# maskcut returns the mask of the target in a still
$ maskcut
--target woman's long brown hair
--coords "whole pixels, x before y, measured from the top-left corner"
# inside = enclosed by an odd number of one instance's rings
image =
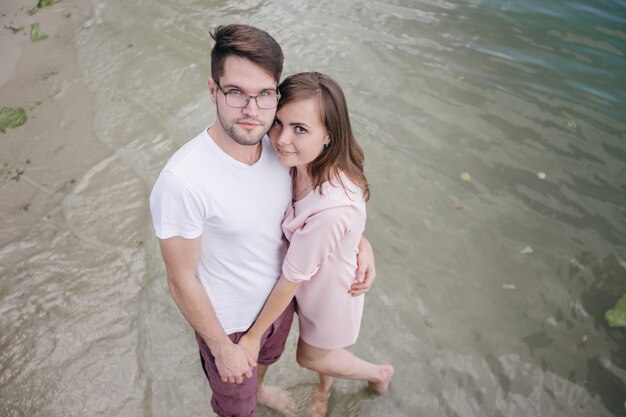
[[[312,181],[313,187],[317,188],[326,180],[332,180],[336,178],[340,181],[339,173],[343,172],[349,179],[362,189],[365,201],[370,197],[369,185],[364,174],[364,155],[362,150],[353,135],[346,100],[342,90],[338,83],[328,76],[317,72],[306,72],[289,76],[279,86],[281,97],[279,102],[278,109],[297,101],[313,98],[317,98],[323,125],[330,140],[328,146],[324,148],[319,156],[308,165],[307,171]]]

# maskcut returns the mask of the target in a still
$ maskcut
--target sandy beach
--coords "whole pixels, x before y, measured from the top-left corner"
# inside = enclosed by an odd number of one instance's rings
[[[3,220],[0,242],[3,246],[10,242],[19,241],[33,225],[49,217],[75,182],[78,175],[103,157],[108,151],[96,141],[93,129],[94,98],[87,88],[80,74],[74,45],[75,33],[81,28],[89,12],[83,1],[64,1],[36,10],[37,1],[8,0],[1,5],[0,57],[0,103],[1,107],[24,108],[28,119],[24,125],[7,129],[0,137],[0,216]],[[48,37],[37,41],[31,40],[31,28],[32,24],[39,24],[40,32]],[[31,15],[27,12],[34,8],[37,12]]]
[[[0,6],[2,23],[0,33],[0,107],[24,109],[28,120],[21,126],[7,128],[0,136],[0,314],[5,325],[0,333],[0,415],[28,416],[77,415],[151,415],[146,393],[158,404],[171,401],[172,383],[170,368],[182,368],[176,359],[160,366],[158,357],[169,357],[160,350],[172,352],[172,345],[181,346],[194,359],[184,358],[183,375],[202,381],[194,350],[185,349],[193,338],[190,332],[175,337],[162,329],[187,329],[166,292],[161,263],[154,260],[157,249],[148,223],[147,194],[155,172],[165,159],[156,151],[151,171],[140,179],[132,170],[140,164],[123,160],[130,151],[114,141],[130,141],[137,136],[128,132],[128,114],[135,114],[137,119],[151,120],[137,108],[126,112],[125,97],[112,105],[96,99],[124,91],[122,84],[102,90],[97,75],[101,69],[124,77],[128,71],[113,71],[103,54],[134,53],[126,40],[119,50],[97,43],[109,38],[91,37],[94,27],[106,28],[82,1],[62,0],[36,10],[37,2],[7,1]],[[186,392],[202,399],[200,407],[208,410],[207,385],[195,382]],[[121,131],[109,131],[108,108],[120,112]],[[31,38],[31,25],[38,24],[40,40]],[[101,54],[79,56],[81,40],[88,51]],[[162,154],[171,154],[172,144],[158,148]],[[154,265],[156,272],[147,274],[145,265]],[[154,141],[144,141],[142,146],[155,148]],[[155,365],[164,378],[152,376]],[[144,160],[139,147],[135,162]],[[164,128],[156,125],[158,141]],[[145,345],[155,337],[162,343]]]

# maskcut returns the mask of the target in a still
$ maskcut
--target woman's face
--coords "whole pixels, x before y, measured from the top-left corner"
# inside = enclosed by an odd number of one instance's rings
[[[315,159],[323,150],[329,139],[323,126],[316,98],[310,98],[289,103],[277,111],[274,122],[268,133],[272,144],[280,161],[284,165],[306,170],[307,165]]]

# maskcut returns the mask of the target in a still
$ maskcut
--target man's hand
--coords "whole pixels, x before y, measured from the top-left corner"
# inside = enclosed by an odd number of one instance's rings
[[[358,247],[356,279],[348,292],[353,296],[357,296],[363,294],[369,290],[376,276],[374,255],[372,247],[368,240],[363,236],[362,236]]]
[[[260,340],[252,336],[249,333],[245,333],[241,338],[238,343],[238,345],[244,348],[252,358],[255,362],[258,358],[258,356],[260,349]]]
[[[223,382],[242,384],[245,378],[251,378],[253,369],[257,364],[250,354],[242,347],[231,342],[223,345],[215,355],[215,363],[221,378]]]

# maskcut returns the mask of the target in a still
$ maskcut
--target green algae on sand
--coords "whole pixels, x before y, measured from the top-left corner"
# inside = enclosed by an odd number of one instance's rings
[[[626,326],[626,293],[617,303],[613,309],[608,310],[605,314],[605,318],[608,323],[610,327],[622,327]]]
[[[2,107],[0,110],[0,132],[5,133],[6,128],[13,128],[23,125],[27,120],[27,116],[25,111],[21,108],[14,108]]]
[[[43,8],[52,6],[54,4],[55,0],[38,0],[37,6],[33,7],[26,7],[21,9],[27,13],[27,14],[32,16],[32,15],[36,14],[39,10]]]
[[[42,40],[47,38],[49,36],[44,33],[40,31],[39,23],[35,23],[31,24],[31,40],[34,42]]]
[[[7,28],[5,29],[11,30],[13,34],[15,34],[23,30],[24,28],[24,26],[23,25],[17,26],[9,25],[4,27]]]

